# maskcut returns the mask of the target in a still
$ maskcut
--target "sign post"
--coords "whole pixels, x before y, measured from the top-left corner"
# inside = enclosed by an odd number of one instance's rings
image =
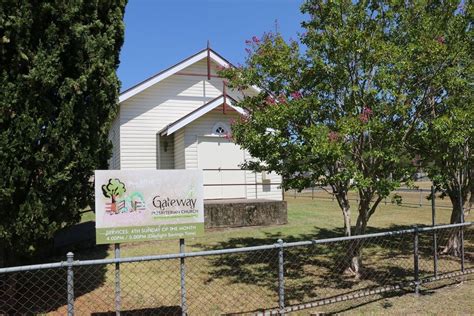
[[[120,263],[116,261],[115,266],[115,302],[116,316],[120,316],[121,306],[121,296],[120,275]],[[115,243],[114,245],[115,259],[120,258],[120,244]]]
[[[187,307],[186,296],[185,275],[185,260],[183,256],[181,259],[180,257],[180,277],[181,297],[181,314],[184,316],[188,315],[187,314]],[[184,253],[185,251],[185,242],[184,238],[179,240],[180,248],[180,253]]]

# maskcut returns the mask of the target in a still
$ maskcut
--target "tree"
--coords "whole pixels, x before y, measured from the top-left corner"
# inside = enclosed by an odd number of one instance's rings
[[[460,223],[470,212],[474,199],[474,126],[472,122],[474,115],[472,97],[472,90],[470,100],[453,106],[449,105],[440,110],[443,106],[437,107],[435,116],[430,122],[428,127],[423,128],[420,132],[420,141],[425,142],[423,147],[427,155],[423,161],[425,168],[438,191],[442,192],[441,197],[448,197],[452,204],[450,223]],[[459,230],[452,232],[442,252],[457,256],[461,255],[461,247]],[[461,96],[462,100],[470,95],[466,90],[467,94]]]
[[[80,220],[80,210],[89,205],[93,196],[93,185],[90,180],[94,169],[106,168],[111,146],[107,137],[111,121],[116,113],[119,88],[119,82],[115,72],[119,62],[118,56],[123,40],[123,19],[125,0],[63,2],[50,0],[21,2],[13,1],[1,1],[0,7],[0,103],[0,236],[6,256],[6,264],[12,264],[17,256],[38,254],[41,244],[50,239],[55,231]]]
[[[402,27],[414,43],[425,43],[425,56],[421,56],[415,51],[408,51],[406,58],[412,61],[412,66],[419,70],[427,84],[425,90],[416,90],[416,86],[406,86],[412,94],[429,101],[425,115],[420,116],[419,123],[411,141],[413,152],[421,158],[422,167],[433,181],[438,191],[442,191],[442,197],[448,196],[452,203],[451,223],[460,223],[463,211],[461,205],[465,205],[465,211],[467,215],[474,200],[474,126],[473,122],[474,112],[474,91],[472,86],[474,69],[473,54],[474,46],[472,21],[473,9],[472,2],[463,2],[449,1],[443,4],[432,5],[425,10],[431,14],[423,14],[419,8],[413,12],[411,21]],[[444,251],[459,255],[460,251],[459,235],[456,231],[451,236]],[[427,43],[425,39],[431,37],[435,40]]]
[[[369,220],[382,200],[403,182],[409,182],[414,171],[413,156],[406,146],[430,104],[406,87],[416,86],[416,92],[430,86],[422,77],[426,74],[406,57],[407,51],[421,54],[422,62],[429,63],[426,46],[437,41],[432,34],[424,38],[427,43],[416,43],[402,31],[415,16],[410,10],[432,17],[427,5],[378,1],[328,1],[310,0],[303,5],[302,10],[310,19],[302,23],[305,33],[300,36],[301,43],[294,41],[287,42],[278,34],[266,33],[261,39],[256,37],[248,41],[248,57],[243,68],[221,70],[228,79],[230,87],[244,91],[250,84],[263,88],[259,94],[246,96],[239,104],[249,113],[232,125],[234,140],[259,161],[248,161],[245,166],[254,170],[271,170],[283,175],[285,187],[301,189],[314,184],[330,187],[343,213],[345,234],[364,234]],[[348,270],[358,276],[361,263],[361,244],[356,240],[349,251]],[[357,190],[359,198],[355,227],[351,229],[351,207],[347,193],[352,189]]]
[[[426,5],[421,2],[410,9],[410,18],[400,23],[400,32],[407,35],[405,40],[412,49],[408,49],[405,54],[405,71],[417,72],[423,80],[423,85],[407,80],[403,89],[419,103],[412,106],[418,122],[409,142],[411,151],[419,157],[422,167],[433,181],[438,191],[442,191],[442,197],[448,196],[452,203],[451,223],[460,223],[463,203],[467,215],[473,202],[474,183],[473,166],[474,125],[472,118],[474,114],[473,99],[473,55],[472,2],[448,1],[441,3],[433,3]],[[453,233],[444,251],[459,254],[459,235]]]

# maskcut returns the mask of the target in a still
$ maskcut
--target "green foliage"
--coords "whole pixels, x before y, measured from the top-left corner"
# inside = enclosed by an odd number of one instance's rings
[[[79,211],[90,204],[93,193],[93,184],[90,180],[94,169],[106,168],[111,146],[107,138],[110,123],[116,113],[119,88],[119,82],[115,72],[119,62],[118,56],[123,40],[123,19],[125,0],[87,1],[4,1],[0,2],[0,128],[0,238],[9,254],[33,254],[41,243],[49,239],[58,228],[78,222],[80,218]]]
[[[106,197],[110,198],[119,197],[123,195],[126,191],[125,184],[123,183],[118,179],[109,179],[109,181],[107,184],[102,186],[103,195]]]
[[[425,123],[416,135],[416,143],[420,146],[415,148],[414,152],[423,152],[426,154],[422,156],[423,169],[427,171],[429,176],[433,181],[438,191],[442,191],[442,197],[449,196],[453,203],[453,209],[459,207],[459,192],[461,191],[463,204],[471,199],[474,192],[474,126],[473,122],[474,112],[474,105],[472,95],[472,88],[465,90],[463,97],[470,97],[470,100],[453,104],[449,104],[449,97],[446,98],[445,106],[436,106],[436,110],[432,117],[427,117],[423,123]],[[455,222],[459,222],[459,215],[457,218]],[[467,83],[466,87],[470,87]]]
[[[431,55],[426,57],[425,63],[419,56],[417,63],[418,68],[424,68],[427,91],[418,91],[419,98],[425,98],[430,106],[425,110],[425,114],[420,116],[419,124],[411,140],[413,152],[419,155],[423,167],[433,181],[438,190],[442,192],[442,196],[448,195],[453,205],[453,211],[452,222],[458,222],[460,218],[459,193],[461,190],[463,204],[471,198],[472,203],[474,191],[474,91],[473,83],[474,79],[474,31],[472,23],[474,12],[472,2],[468,1],[456,7],[454,1],[449,8],[432,6],[435,12],[429,21],[428,27],[415,27],[416,31],[412,31],[412,37],[420,40],[428,34],[436,34],[437,42],[431,45]]]
[[[377,208],[379,202],[403,182],[409,181],[416,168],[413,162],[414,154],[411,149],[412,136],[420,125],[421,119],[431,108],[430,99],[425,96],[434,82],[440,81],[452,71],[449,64],[442,64],[444,47],[442,43],[451,39],[442,33],[438,21],[440,12],[446,24],[458,20],[461,11],[454,0],[441,3],[385,1],[331,1],[309,0],[301,8],[310,18],[302,23],[305,30],[298,40],[286,42],[279,34],[266,33],[261,39],[255,37],[247,42],[249,55],[244,67],[221,71],[229,80],[229,86],[243,91],[253,84],[263,89],[259,94],[246,96],[239,104],[250,113],[232,125],[233,139],[260,160],[247,162],[246,166],[256,170],[265,169],[275,171],[284,177],[284,187],[301,189],[309,185],[330,185],[342,208],[348,206],[347,193],[351,188],[359,191],[357,233],[363,232],[368,220]],[[455,35],[459,30],[459,25],[453,22],[451,32]]]

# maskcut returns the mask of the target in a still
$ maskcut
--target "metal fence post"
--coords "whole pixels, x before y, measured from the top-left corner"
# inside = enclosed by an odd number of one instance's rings
[[[419,237],[418,226],[415,225],[414,230],[415,228],[414,235],[414,245],[413,243],[414,249],[414,274],[415,290],[415,294],[418,295],[419,293],[419,248],[418,250],[419,242]]]
[[[183,316],[187,315],[187,304],[186,297],[185,276],[185,260],[183,256],[181,259],[180,257],[180,277],[181,297],[181,313]],[[179,241],[180,249],[180,254],[185,253],[185,240],[181,238]]]
[[[434,277],[437,277],[438,273],[438,263],[437,242],[437,230],[433,230],[433,257],[434,273]],[[432,218],[432,226],[434,227],[436,224],[436,217],[435,196],[435,190],[434,186],[431,186],[431,190]]]
[[[420,192],[419,197],[419,206],[422,207],[422,191],[423,193],[422,189],[419,189],[419,194]]]
[[[115,305],[116,315],[119,316],[121,312],[121,294],[120,273],[120,263],[116,261],[115,266]],[[114,250],[115,258],[117,259],[121,257],[120,252],[120,244],[116,243],[114,246]]]
[[[73,316],[74,314],[74,278],[73,265],[74,255],[72,252],[68,252],[67,255],[67,312],[68,316]]]
[[[278,259],[278,264],[279,268],[278,275],[279,308],[279,313],[281,314],[285,314],[285,299],[284,278],[284,266],[283,241],[282,239],[278,239],[279,248]]]
[[[461,270],[464,274],[465,268],[465,262],[464,243],[464,226],[460,227],[460,237],[461,265]],[[460,221],[462,223],[464,223],[464,209],[462,196],[461,185],[459,185],[459,193]],[[461,183],[461,182],[462,181],[458,182]]]

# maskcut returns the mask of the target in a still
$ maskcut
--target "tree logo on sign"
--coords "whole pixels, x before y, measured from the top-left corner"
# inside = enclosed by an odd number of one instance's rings
[[[102,186],[102,191],[104,196],[108,198],[111,198],[111,203],[107,203],[107,211],[111,213],[118,213],[119,209],[117,207],[117,198],[121,197],[126,191],[126,189],[125,184],[118,179],[117,178],[115,179],[109,179],[108,183]]]

